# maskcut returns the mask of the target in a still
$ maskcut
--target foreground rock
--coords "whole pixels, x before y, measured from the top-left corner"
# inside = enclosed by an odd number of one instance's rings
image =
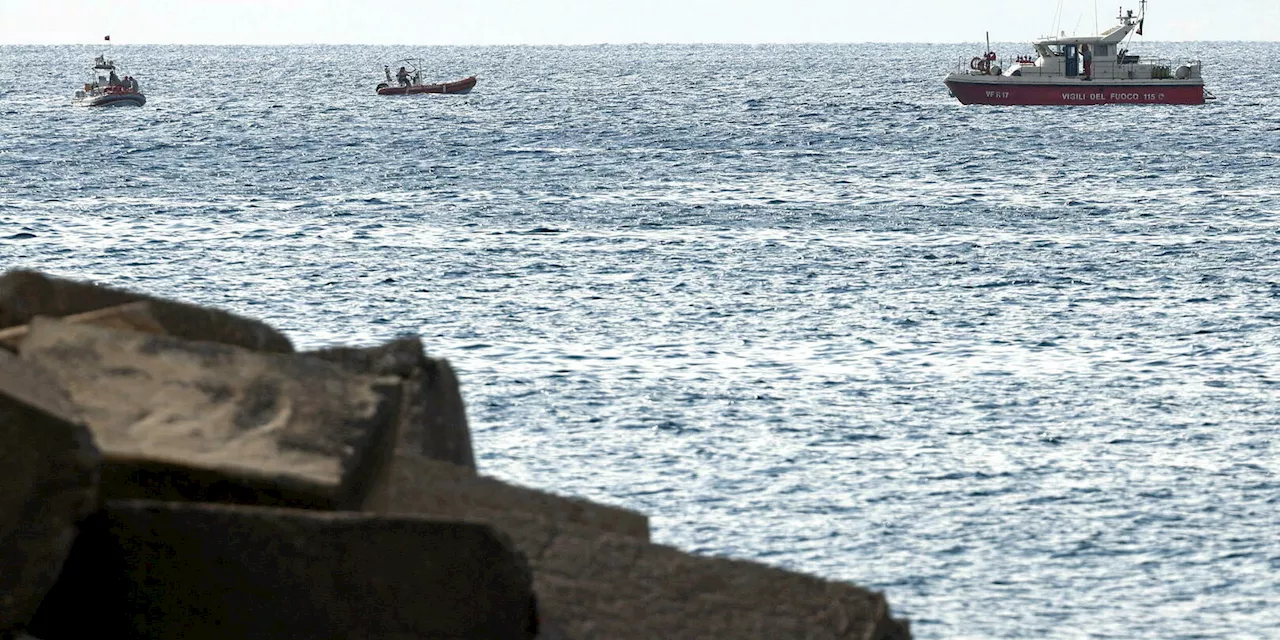
[[[536,630],[536,613],[527,564],[502,536],[480,524],[233,506],[135,502],[109,502],[104,513],[87,522],[58,586],[48,596],[29,630],[44,640],[104,637],[174,639],[271,638],[275,639],[354,638],[531,638]]]
[[[402,381],[402,403],[400,413],[400,449],[419,453],[428,458],[444,461],[472,469],[476,467],[464,405],[455,374],[447,361],[426,357],[420,340],[416,337],[402,338],[373,348],[330,348],[304,354],[337,363],[357,373],[398,376]]]
[[[297,356],[256,353],[221,344],[190,342],[170,337],[112,330],[37,317],[21,344],[21,358],[51,371],[68,392],[106,458],[102,494],[108,498],[142,498],[342,509],[358,508],[393,450],[400,380],[356,375],[330,364]]]
[[[366,501],[365,510],[386,513],[405,513],[464,519],[491,523],[513,536],[535,541],[544,540],[554,531],[569,530],[614,534],[644,541],[649,541],[648,517],[628,510],[509,484],[496,479],[474,474],[470,469],[399,452],[390,467]]]
[[[507,534],[531,562],[546,635],[567,640],[653,638],[855,638],[859,640],[900,640],[910,637],[906,624],[892,619],[883,596],[848,583],[833,582],[748,562],[696,556],[649,542],[647,518],[634,512],[506,484],[444,463],[398,454],[380,486],[370,495],[367,510],[415,514],[488,523]]]
[[[284,353],[291,353],[294,349],[286,337],[266,324],[220,310],[192,305],[78,281],[59,278],[31,271],[15,270],[0,276],[0,327],[4,328],[27,324],[36,316],[63,317],[140,301],[151,302],[151,312],[168,334],[189,340],[220,342],[253,350]]]
[[[49,588],[54,585],[75,537],[77,523],[96,507],[100,456],[86,428],[76,423],[72,406],[49,376],[23,363],[7,352],[0,351],[0,637],[6,637],[26,624]]]
[[[847,583],[832,582],[744,561],[696,556],[673,549],[618,536],[601,535],[586,537],[569,532],[555,536],[538,549],[525,549],[535,572],[535,585],[545,623],[569,640],[665,638],[794,638],[872,640],[907,640],[910,636],[908,623],[892,619],[884,596]]]

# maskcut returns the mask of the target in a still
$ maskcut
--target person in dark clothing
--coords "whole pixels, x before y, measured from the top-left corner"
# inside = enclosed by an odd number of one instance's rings
[[[1080,50],[1083,58],[1084,74],[1086,80],[1091,79],[1092,73],[1092,48],[1087,44],[1082,44]]]
[[[411,85],[410,79],[410,75],[406,68],[403,66],[399,68],[397,75],[397,79],[401,87],[407,87]]]

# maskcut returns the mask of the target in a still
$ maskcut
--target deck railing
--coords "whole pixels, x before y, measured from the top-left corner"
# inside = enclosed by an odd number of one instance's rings
[[[1124,58],[1105,62],[1095,61],[1093,68],[1095,74],[1101,76],[1100,72],[1110,71],[1115,78],[1136,79],[1176,79],[1177,68],[1186,65],[1191,71],[1189,78],[1193,79],[1200,77],[1201,63],[1200,59],[1182,59],[1129,56]],[[976,73],[970,66],[973,57],[961,56],[956,63],[953,71],[962,74]],[[1016,64],[1021,64],[1017,56],[1010,58],[1001,58],[991,64],[998,67],[1005,73]],[[1150,75],[1145,75],[1145,69],[1140,70],[1140,67],[1150,67]]]

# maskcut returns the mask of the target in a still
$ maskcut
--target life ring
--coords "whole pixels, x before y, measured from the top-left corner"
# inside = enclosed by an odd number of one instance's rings
[[[971,61],[970,66],[972,70],[979,70],[980,67],[984,60],[982,57],[974,57]]]
[[[990,75],[991,67],[991,61],[983,57],[976,57],[971,60],[971,68],[986,75]]]

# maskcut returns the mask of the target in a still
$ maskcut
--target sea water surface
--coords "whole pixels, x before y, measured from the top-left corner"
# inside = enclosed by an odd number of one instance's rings
[[[1200,107],[980,108],[954,104],[940,76],[979,47],[918,45],[494,47],[114,47],[109,53],[139,78],[150,101],[141,109],[90,110],[69,105],[98,47],[0,47],[0,268],[27,267],[222,307],[270,321],[307,349],[335,343],[370,344],[412,331],[460,371],[482,471],[508,480],[650,512],[657,541],[700,553],[752,559],[882,589],[920,638],[1280,638],[1280,84],[1280,45],[1163,42],[1144,53],[1202,58],[1216,102]],[[382,98],[372,94],[383,64],[408,54],[427,58],[431,78],[481,77],[471,96]]]

